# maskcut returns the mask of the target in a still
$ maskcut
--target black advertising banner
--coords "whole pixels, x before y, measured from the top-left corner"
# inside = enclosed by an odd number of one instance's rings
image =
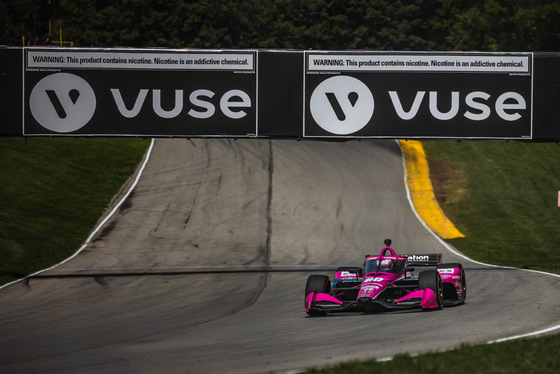
[[[298,138],[302,137],[303,99],[303,86],[302,71],[304,65],[302,51],[279,51],[267,50],[258,52],[259,69],[258,73],[259,87],[259,102],[258,135],[262,137],[283,138]]]
[[[0,48],[0,136],[22,136],[22,94],[23,90],[22,85],[22,48]]]
[[[560,139],[560,53],[535,53],[534,68],[534,100],[533,104],[534,108],[534,114],[533,121],[534,125],[533,136],[533,141],[554,141],[558,142]]]
[[[345,52],[305,52],[304,92],[305,96],[304,104],[305,110],[303,136],[313,138],[449,138],[472,139],[532,139],[532,77],[533,55],[529,53],[430,53]]]
[[[47,49],[25,49],[24,98],[25,103],[23,136],[53,135],[92,136],[173,136],[184,137],[197,136],[244,137],[256,135],[257,121],[257,60],[255,51],[148,50]]]
[[[560,141],[560,53],[403,52],[346,51],[248,50],[190,50],[103,48],[0,47],[0,136],[205,137],[291,138],[317,140],[344,140],[369,138],[424,139],[496,139],[530,141]]]

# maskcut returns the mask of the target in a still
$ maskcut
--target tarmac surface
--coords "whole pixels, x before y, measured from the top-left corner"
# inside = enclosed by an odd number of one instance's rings
[[[345,143],[220,139],[159,139],[133,193],[79,255],[55,268],[0,290],[0,372],[11,373],[224,373],[260,373],[295,370],[356,359],[389,357],[399,353],[425,352],[524,334],[557,325],[560,321],[559,278],[525,271],[483,266],[457,257],[424,227],[410,208],[403,179],[403,161],[398,143],[389,139]],[[397,253],[420,253],[443,252],[444,262],[461,262],[465,266],[468,286],[467,304],[433,312],[413,310],[375,314],[343,313],[320,318],[307,317],[303,309],[305,283],[309,274],[332,274],[336,266],[362,266],[364,255],[380,253],[385,238],[391,238]]]

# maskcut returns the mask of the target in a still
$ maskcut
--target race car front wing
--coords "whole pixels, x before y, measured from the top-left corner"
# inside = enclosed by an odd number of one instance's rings
[[[357,300],[347,301],[342,301],[331,295],[326,293],[318,293],[312,292],[306,297],[305,312],[315,311],[324,312],[337,312],[346,311],[350,309],[362,308],[366,308],[378,305],[387,309],[405,309],[418,307],[424,309],[430,309],[437,308],[438,305],[435,293],[428,287],[423,290],[416,290],[403,297],[393,301],[373,299],[369,298],[361,298]]]

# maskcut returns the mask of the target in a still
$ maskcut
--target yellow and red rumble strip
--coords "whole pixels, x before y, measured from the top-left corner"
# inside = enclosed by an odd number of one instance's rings
[[[439,236],[444,239],[452,239],[464,236],[447,217],[441,209],[435,197],[429,173],[429,169],[425,153],[422,145],[420,141],[406,140],[399,140],[404,159],[405,167],[406,179],[412,202],[417,213],[421,219],[427,226]]]

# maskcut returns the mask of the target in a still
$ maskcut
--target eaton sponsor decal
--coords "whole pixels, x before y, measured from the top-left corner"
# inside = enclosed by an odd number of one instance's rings
[[[421,262],[423,261],[426,262],[430,260],[428,255],[410,255],[407,257],[408,261]]]

